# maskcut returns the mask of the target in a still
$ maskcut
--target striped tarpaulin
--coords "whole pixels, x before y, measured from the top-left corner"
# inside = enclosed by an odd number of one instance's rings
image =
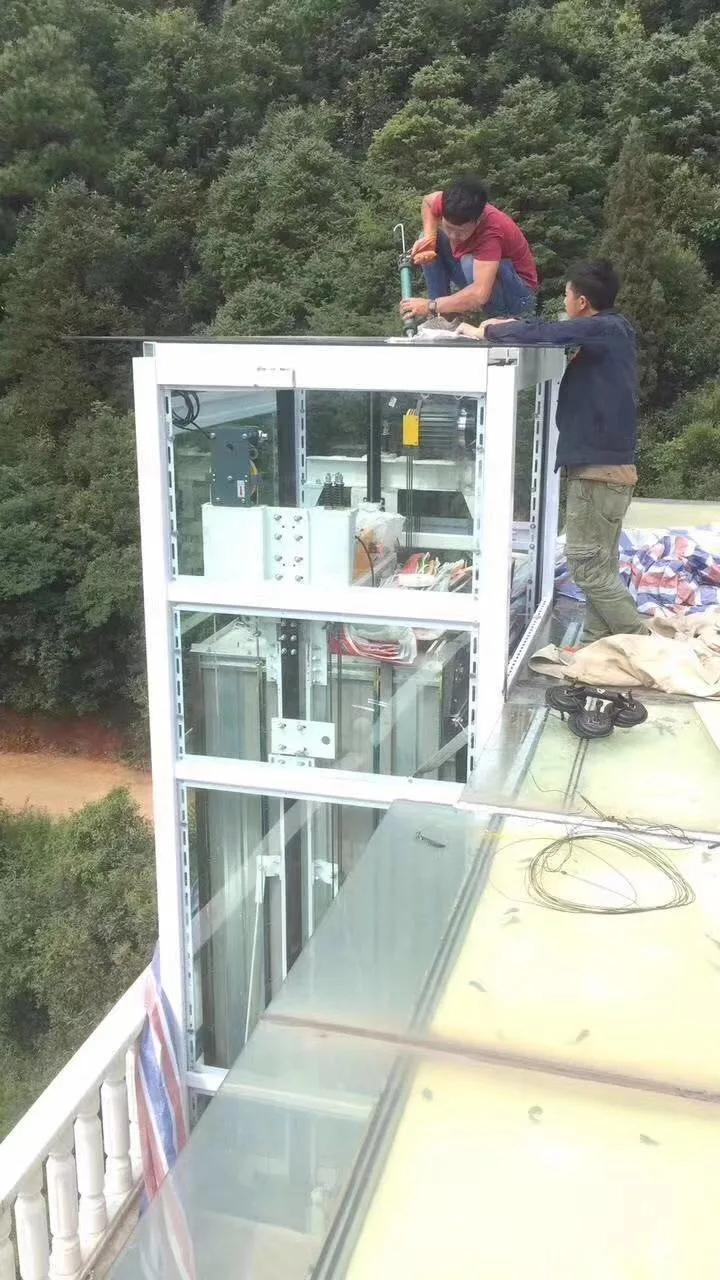
[[[146,1021],[138,1043],[135,1072],[139,1129],[145,1194],[142,1213],[162,1188],[153,1216],[145,1225],[147,1247],[143,1249],[145,1268],[151,1274],[170,1278],[169,1266],[174,1259],[177,1275],[183,1280],[194,1280],[195,1272],[192,1242],[185,1213],[173,1179],[167,1177],[188,1138],[188,1128],[178,1054],[179,1033],[170,1005],[161,987],[159,951],[157,947],[148,971],[145,998]]]

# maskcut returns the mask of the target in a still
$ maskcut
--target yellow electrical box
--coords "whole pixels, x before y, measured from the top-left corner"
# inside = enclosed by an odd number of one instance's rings
[[[408,410],[403,414],[402,429],[402,441],[403,447],[418,447],[420,444],[420,414],[415,410]]]

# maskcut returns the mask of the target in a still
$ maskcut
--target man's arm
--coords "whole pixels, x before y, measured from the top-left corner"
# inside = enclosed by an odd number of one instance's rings
[[[482,309],[491,297],[499,268],[499,260],[489,261],[475,259],[473,266],[473,283],[450,295],[437,299],[437,314],[441,315],[474,312]]]
[[[440,218],[440,212],[442,205],[442,192],[438,191],[424,196],[422,201],[421,212],[423,232],[425,236],[432,237],[436,236]]]
[[[552,346],[561,347],[603,345],[618,330],[606,316],[598,315],[563,321],[549,321],[534,319],[525,321],[515,320],[503,323],[491,321],[485,322],[481,327],[483,338],[487,341],[511,345],[515,342],[525,345]]]
[[[437,234],[440,220],[442,204],[442,192],[434,192],[424,196],[422,201],[421,214],[423,232],[413,245],[410,251],[411,260],[419,265],[435,260],[436,252]]]

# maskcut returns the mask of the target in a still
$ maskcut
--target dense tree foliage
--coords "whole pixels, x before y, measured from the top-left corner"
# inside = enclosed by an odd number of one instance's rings
[[[150,960],[156,932],[153,843],[151,830],[125,792],[120,791],[66,819],[56,820],[29,811],[15,816],[0,808],[0,1138]]]
[[[37,0],[4,0],[0,25],[0,699],[19,708],[128,714],[141,696],[141,627],[128,348],[60,341],[70,334],[313,332],[382,333],[398,328],[391,226],[401,217],[415,228],[420,194],[466,169],[485,175],[493,198],[517,217],[533,243],[543,275],[543,306],[557,309],[567,263],[604,245],[624,270],[623,304],[640,329],[643,346],[643,484],[657,493],[666,484],[675,496],[717,496],[719,440],[717,363],[720,335],[720,17],[708,0],[338,0]]]

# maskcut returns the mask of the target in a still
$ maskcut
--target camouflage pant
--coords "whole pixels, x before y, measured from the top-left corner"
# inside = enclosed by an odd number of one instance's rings
[[[632,634],[645,633],[647,628],[619,574],[619,543],[623,520],[633,495],[633,487],[593,480],[569,479],[567,488],[566,551],[569,569],[574,581],[587,597],[585,623],[581,644],[587,644],[613,634]]]

